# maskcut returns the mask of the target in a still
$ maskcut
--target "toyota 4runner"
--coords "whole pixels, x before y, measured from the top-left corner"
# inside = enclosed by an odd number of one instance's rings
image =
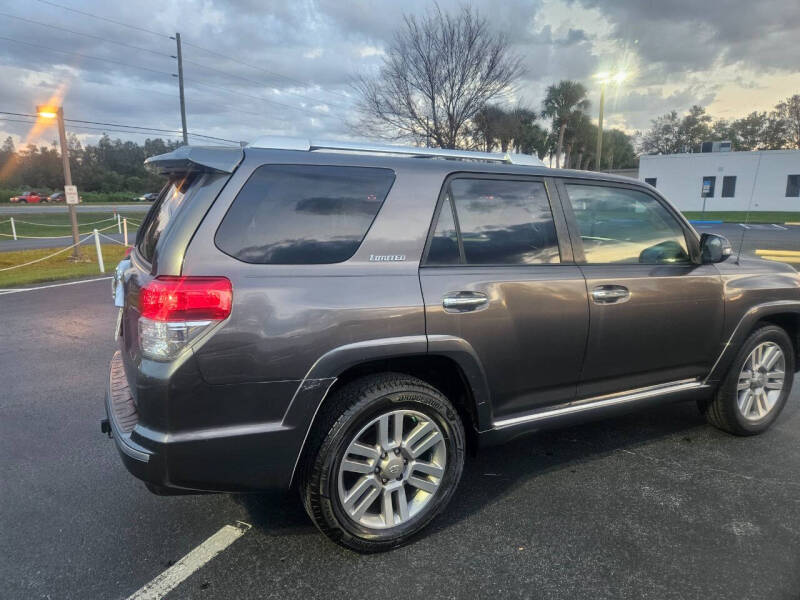
[[[186,147],[146,161],[170,178],[140,228],[132,254],[118,266],[114,280],[119,348],[111,362],[103,429],[111,433],[126,467],[158,494],[298,488],[307,512],[318,528],[340,544],[364,552],[400,546],[443,510],[459,485],[467,445],[495,444],[525,433],[673,400],[693,399],[712,424],[737,436],[761,433],[775,421],[788,398],[797,366],[800,278],[791,266],[762,260],[731,258],[731,246],[720,236],[698,233],[654,188],[634,180],[605,174],[550,169],[528,156],[305,141],[270,138],[241,149]]]

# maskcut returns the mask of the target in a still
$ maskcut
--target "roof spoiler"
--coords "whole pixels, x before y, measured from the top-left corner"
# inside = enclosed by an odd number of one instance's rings
[[[145,166],[151,167],[161,174],[169,174],[178,172],[197,171],[224,173],[232,173],[243,159],[244,155],[242,148],[224,147],[181,146],[171,152],[147,158],[144,162]]]

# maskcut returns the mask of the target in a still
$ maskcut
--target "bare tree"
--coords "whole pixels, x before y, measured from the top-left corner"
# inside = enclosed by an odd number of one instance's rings
[[[404,17],[403,27],[395,34],[377,78],[361,77],[356,80],[355,87],[360,99],[358,105],[359,121],[356,125],[359,132],[366,131],[375,136],[394,139],[410,139],[420,142],[429,137],[436,146],[448,149],[470,144],[464,139],[467,124],[486,104],[510,91],[512,84],[522,73],[520,59],[511,54],[504,36],[490,30],[485,19],[466,6],[454,14],[443,13],[437,5],[434,10],[420,19],[410,15]]]

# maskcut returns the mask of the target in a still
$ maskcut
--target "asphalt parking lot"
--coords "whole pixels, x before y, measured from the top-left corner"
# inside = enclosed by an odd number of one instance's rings
[[[313,528],[295,496],[211,495],[164,498],[153,496],[124,470],[112,443],[98,431],[108,362],[115,347],[108,280],[0,295],[0,598],[127,598],[223,527],[243,520],[253,528],[174,589],[167,598],[481,598],[799,598],[800,582],[800,391],[796,391],[773,430],[757,438],[735,438],[707,426],[692,404],[681,404],[516,440],[510,445],[489,449],[468,461],[460,488],[448,511],[414,544],[383,555],[361,556],[336,547]]]

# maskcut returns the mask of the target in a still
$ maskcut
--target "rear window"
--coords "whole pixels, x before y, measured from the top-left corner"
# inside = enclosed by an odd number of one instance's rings
[[[299,165],[266,165],[256,169],[237,196],[217,230],[215,242],[222,251],[244,262],[260,264],[325,264],[346,261],[356,252],[393,184],[394,174],[390,169],[351,167]]]
[[[196,178],[195,174],[178,178],[173,178],[162,191],[159,198],[148,213],[137,238],[137,246],[140,253],[148,262],[152,262],[158,241],[168,226],[173,216],[185,202],[187,192]]]

